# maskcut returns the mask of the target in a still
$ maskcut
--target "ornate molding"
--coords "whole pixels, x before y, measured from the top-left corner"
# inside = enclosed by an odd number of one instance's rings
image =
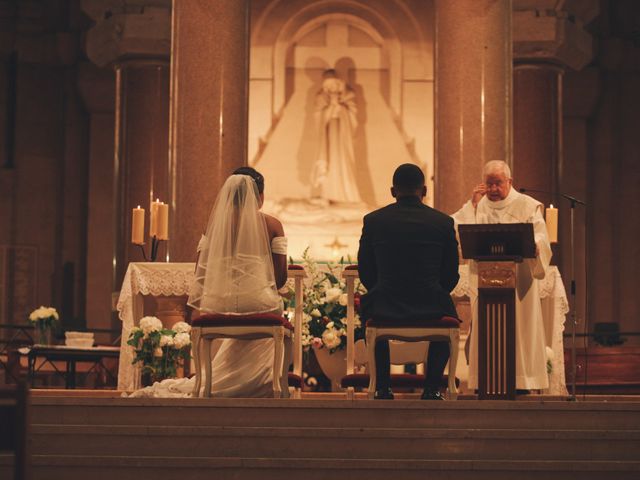
[[[99,8],[93,0],[84,0],[82,4],[83,10],[96,21],[96,25],[88,31],[86,39],[86,52],[91,61],[99,66],[104,66],[126,59],[157,59],[168,60],[170,55],[171,39],[171,2],[167,0],[104,0],[99,3]]]
[[[478,288],[515,288],[516,284],[516,264],[513,262],[478,262]]]

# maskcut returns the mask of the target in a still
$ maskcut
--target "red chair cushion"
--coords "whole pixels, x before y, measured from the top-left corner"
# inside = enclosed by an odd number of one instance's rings
[[[358,269],[358,265],[354,264],[352,265],[348,265],[343,269],[348,270],[353,270],[357,271]]]
[[[394,388],[403,388],[422,389],[424,385],[424,375],[410,374],[390,374],[392,390]],[[351,374],[342,378],[341,383],[342,388],[354,387],[355,388],[368,388],[370,379],[369,374]],[[448,375],[443,375],[440,386],[442,388],[448,388]],[[459,386],[460,381],[457,377],[455,380],[457,386]]]
[[[302,377],[291,372],[288,372],[288,385],[293,387],[296,388],[304,389],[304,383]]]
[[[289,264],[288,266],[288,270],[304,270],[304,267],[301,265],[293,264]]]
[[[264,313],[266,314],[259,314],[245,315],[241,314],[235,315],[213,314],[205,314],[197,318],[192,321],[192,327],[223,327],[246,326],[282,326],[293,331],[293,326],[285,317],[274,314]]]
[[[447,316],[435,319],[414,319],[390,320],[377,318],[368,320],[366,323],[366,327],[381,328],[459,328],[461,322],[458,318]]]

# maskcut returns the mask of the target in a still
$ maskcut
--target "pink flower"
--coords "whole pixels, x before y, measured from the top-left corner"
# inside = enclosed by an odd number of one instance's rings
[[[323,346],[323,342],[321,338],[317,337],[314,337],[312,340],[311,345],[312,343],[313,348],[319,349],[320,348]]]

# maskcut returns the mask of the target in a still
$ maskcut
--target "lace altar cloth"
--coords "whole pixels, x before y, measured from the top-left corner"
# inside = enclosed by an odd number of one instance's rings
[[[563,334],[565,326],[566,315],[569,311],[569,305],[563,282],[557,266],[550,266],[544,279],[540,280],[540,293],[545,329],[546,344],[553,350],[553,356],[551,360],[552,370],[549,376],[549,388],[545,393],[556,395],[567,395],[565,375]],[[471,288],[469,278],[469,264],[464,264],[459,267],[460,279],[452,293],[453,298],[471,297]]]
[[[121,349],[118,376],[118,390],[133,390],[140,387],[139,373],[137,368],[132,364],[133,358],[133,349],[126,343],[132,328],[144,316],[142,295],[159,296],[175,296],[188,295],[194,276],[195,263],[157,263],[131,262],[124,277],[116,309],[122,322]]]
[[[137,368],[132,364],[133,351],[126,343],[132,328],[144,316],[142,295],[165,296],[188,295],[190,286],[193,280],[195,263],[154,263],[132,262],[128,267],[121,289],[117,307],[122,324],[121,349],[118,377],[118,389],[131,391],[140,387],[140,376]],[[565,320],[569,305],[563,283],[557,267],[551,266],[541,283],[540,290],[547,342],[554,352],[550,377],[550,387],[547,393],[559,395],[567,394],[565,380],[563,335]],[[460,280],[451,295],[455,298],[470,297],[469,266],[464,264],[460,266]]]

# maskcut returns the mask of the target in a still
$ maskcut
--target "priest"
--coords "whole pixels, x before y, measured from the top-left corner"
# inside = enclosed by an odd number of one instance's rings
[[[543,216],[543,205],[532,197],[518,192],[513,188],[510,168],[504,161],[494,160],[487,163],[483,170],[483,182],[475,187],[470,200],[465,203],[461,209],[452,215],[457,224],[532,223],[536,248],[536,259],[526,259],[517,266],[517,276],[515,302],[516,324],[516,390],[527,390],[548,388],[546,365],[545,334],[539,289],[539,281],[544,278],[552,253]],[[475,261],[470,261],[469,274],[472,320],[469,350],[469,374],[468,385],[470,389],[478,389],[478,329],[477,265]]]

